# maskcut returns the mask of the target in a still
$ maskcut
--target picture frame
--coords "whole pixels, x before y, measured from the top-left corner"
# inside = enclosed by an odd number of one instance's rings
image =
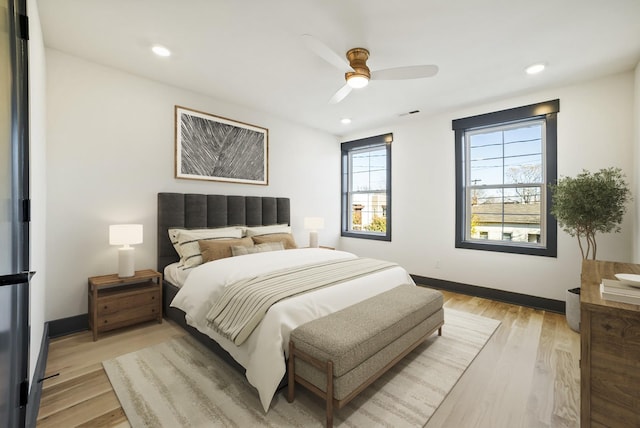
[[[268,129],[176,105],[175,110],[175,177],[185,179],[206,180],[261,185],[268,185]]]

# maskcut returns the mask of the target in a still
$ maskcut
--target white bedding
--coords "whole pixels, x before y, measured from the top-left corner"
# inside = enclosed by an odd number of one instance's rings
[[[188,276],[193,269],[194,268],[188,268],[186,269],[179,267],[181,263],[178,262],[167,265],[164,270],[164,278],[172,284],[179,288],[183,286]]]
[[[272,398],[286,370],[285,355],[288,351],[289,334],[297,326],[341,309],[404,283],[414,283],[404,268],[396,267],[354,280],[287,299],[277,303],[268,310],[263,320],[244,343],[239,346],[219,335],[207,325],[205,317],[211,306],[211,302],[223,292],[224,287],[240,279],[291,266],[296,266],[328,260],[357,257],[351,253],[321,249],[310,248],[259,253],[227,258],[203,264],[193,269],[170,305],[185,311],[187,323],[215,340],[239,363],[245,368],[248,381],[257,389],[265,412],[269,409]]]

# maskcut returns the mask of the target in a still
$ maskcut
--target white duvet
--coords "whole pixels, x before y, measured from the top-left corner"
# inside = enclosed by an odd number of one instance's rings
[[[413,282],[406,270],[396,267],[343,283],[287,299],[277,303],[270,308],[261,322],[245,342],[239,346],[221,336],[208,326],[205,317],[215,299],[220,296],[226,286],[240,279],[292,266],[296,266],[323,261],[357,257],[351,253],[321,249],[308,248],[302,249],[259,253],[227,258],[203,264],[193,269],[170,305],[185,311],[187,323],[216,341],[239,363],[245,368],[248,381],[257,389],[265,412],[269,409],[271,401],[286,370],[285,357],[287,353],[290,332],[298,326],[310,321],[341,309],[399,285]]]

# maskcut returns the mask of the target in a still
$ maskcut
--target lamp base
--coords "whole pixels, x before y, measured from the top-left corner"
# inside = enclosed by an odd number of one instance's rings
[[[122,278],[127,277],[131,277],[135,275],[134,258],[134,247],[124,247],[118,249],[118,277]]]
[[[314,248],[318,248],[318,235],[317,231],[311,231],[309,237],[309,247]]]

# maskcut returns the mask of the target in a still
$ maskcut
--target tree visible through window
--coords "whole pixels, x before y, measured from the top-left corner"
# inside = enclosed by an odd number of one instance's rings
[[[548,184],[556,181],[556,114],[559,110],[559,100],[452,121],[456,137],[456,247],[552,256],[556,255],[556,220],[548,213],[551,199],[547,189]]]
[[[391,240],[391,215],[391,151],[392,133],[374,137],[342,143],[342,236],[358,237],[370,239]]]

